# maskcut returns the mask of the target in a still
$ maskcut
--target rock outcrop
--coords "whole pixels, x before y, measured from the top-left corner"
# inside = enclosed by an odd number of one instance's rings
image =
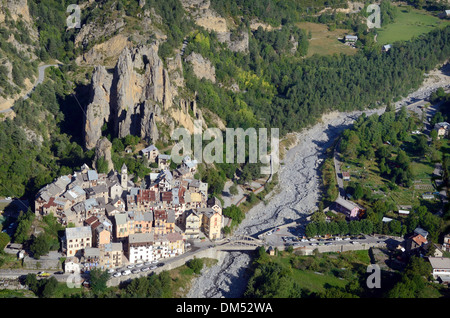
[[[215,70],[215,68],[208,59],[204,58],[203,56],[198,53],[194,52],[193,52],[188,56],[187,56],[185,60],[191,64],[193,68],[193,71],[197,78],[201,79],[204,78],[211,81],[212,83],[216,83]]]
[[[97,66],[94,70],[91,83],[91,99],[86,108],[85,126],[85,148],[90,149],[95,147],[102,134],[102,127],[105,123],[109,123],[108,127],[113,128],[113,132],[116,137],[122,138],[130,134],[139,136],[149,142],[155,142],[159,137],[157,126],[157,121],[164,121],[168,124],[170,120],[169,115],[163,119],[164,114],[169,114],[168,110],[172,107],[176,88],[172,87],[168,72],[158,54],[158,47],[156,43],[150,45],[140,46],[133,48],[124,48],[112,73],[108,73],[104,66]]]
[[[112,144],[107,138],[103,137],[97,141],[95,149],[94,164],[94,168],[97,169],[96,163],[98,159],[103,158],[104,158],[108,165],[108,172],[114,169],[114,166],[111,158],[111,154]]]
[[[105,67],[101,66],[97,66],[94,70],[91,82],[91,89],[90,104],[87,106],[85,115],[84,130],[85,147],[88,149],[95,147],[102,134],[101,130],[104,123],[109,121],[110,113],[110,99],[113,76],[106,71]]]

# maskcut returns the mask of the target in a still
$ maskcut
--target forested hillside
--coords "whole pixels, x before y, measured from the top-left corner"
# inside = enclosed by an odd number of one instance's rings
[[[192,12],[186,9],[190,2],[177,0],[164,1],[110,0],[92,2],[80,1],[82,25],[93,26],[89,31],[77,29],[66,30],[65,24],[67,1],[43,0],[29,0],[28,5],[32,24],[40,37],[30,40],[20,23],[7,18],[0,29],[6,40],[13,25],[18,30],[14,36],[34,46],[35,61],[24,60],[20,65],[23,71],[16,74],[17,83],[25,76],[31,76],[38,64],[57,60],[61,62],[60,73],[53,71],[46,75],[47,81],[38,88],[30,100],[17,102],[14,108],[17,117],[0,122],[2,143],[0,144],[3,162],[0,172],[0,181],[12,184],[8,189],[0,189],[2,196],[18,196],[29,195],[58,175],[70,171],[85,162],[92,165],[93,153],[84,151],[81,139],[83,111],[88,99],[86,86],[91,80],[93,65],[82,64],[76,59],[87,54],[98,44],[102,44],[118,35],[123,35],[131,46],[144,45],[156,41],[160,44],[158,54],[166,64],[178,56],[183,47],[182,74],[185,85],[178,88],[179,97],[194,96],[199,109],[205,109],[204,118],[208,124],[215,125],[212,115],[218,115],[227,127],[278,127],[282,134],[299,130],[316,122],[324,113],[335,110],[344,111],[378,106],[406,94],[421,84],[424,73],[446,60],[450,52],[450,28],[440,28],[407,42],[396,43],[391,51],[383,53],[373,40],[374,32],[367,32],[365,25],[365,6],[358,9],[354,2],[330,1],[223,1],[211,0],[209,9],[226,18],[230,40],[244,43],[242,50],[231,49],[229,41],[222,40],[223,35],[199,25]],[[297,25],[301,20],[326,25],[330,30],[337,27],[361,37],[354,54],[326,55],[306,57],[312,40],[311,34]],[[258,166],[242,165],[216,165],[209,173],[202,171],[203,178],[216,185],[211,187],[219,194],[225,181],[236,173],[242,177],[242,183],[258,176]],[[215,70],[215,82],[197,77],[191,64],[183,59],[195,51],[210,62]],[[382,13],[386,24],[395,21],[395,7],[383,0]],[[254,20],[271,27],[251,27]],[[114,142],[115,136],[104,130],[104,135]],[[0,69],[0,79],[7,80],[7,74]],[[142,26],[144,22],[151,26],[148,30]],[[13,86],[5,86],[5,90],[13,90]],[[143,171],[139,165],[135,171]],[[244,41],[248,33],[248,43]]]

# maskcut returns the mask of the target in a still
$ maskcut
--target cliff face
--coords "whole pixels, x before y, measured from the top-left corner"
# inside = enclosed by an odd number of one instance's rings
[[[139,136],[148,142],[154,142],[160,137],[157,128],[157,122],[163,122],[170,127],[174,127],[174,121],[183,125],[179,119],[173,116],[173,108],[177,109],[188,116],[189,109],[181,107],[181,103],[174,108],[174,99],[177,94],[176,85],[172,86],[168,71],[164,66],[162,61],[158,55],[157,43],[133,48],[126,47],[119,56],[118,61],[112,73],[108,73],[104,66],[97,66],[94,70],[91,83],[91,93],[90,102],[87,106],[84,126],[85,136],[85,148],[90,149],[95,147],[102,134],[102,126],[106,123],[113,127],[115,136],[121,138],[130,134]],[[201,110],[191,109],[197,118],[201,118]],[[192,119],[183,118],[183,122],[190,128]]]

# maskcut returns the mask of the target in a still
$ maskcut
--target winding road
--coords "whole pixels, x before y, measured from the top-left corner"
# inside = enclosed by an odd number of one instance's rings
[[[25,100],[29,98],[31,94],[37,86],[43,82],[45,77],[45,70],[49,67],[57,67],[60,65],[56,64],[45,64],[47,65],[42,65],[38,67],[38,78],[37,80],[31,89],[27,92],[25,94],[23,97],[23,100]],[[1,110],[0,113],[5,113],[13,110],[13,106],[9,108],[4,110]]]

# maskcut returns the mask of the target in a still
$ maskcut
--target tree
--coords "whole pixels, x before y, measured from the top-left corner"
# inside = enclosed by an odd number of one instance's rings
[[[108,173],[108,164],[104,157],[101,157],[97,159],[96,164],[96,170],[100,173]]]
[[[349,226],[349,233],[352,235],[357,235],[361,233],[361,223],[358,221],[352,220],[354,221],[350,221]]]
[[[31,242],[30,250],[33,254],[34,259],[39,259],[40,257],[49,253],[50,249],[49,239],[45,233],[41,233],[36,237],[34,238],[32,244]]]
[[[402,230],[402,225],[400,221],[396,220],[393,220],[389,222],[389,229],[391,234],[396,235],[400,234]]]
[[[140,278],[133,279],[127,287],[126,286],[127,295],[131,297],[135,297],[142,298],[147,297],[149,293],[150,283],[148,278],[146,277],[138,277]]]
[[[315,223],[311,222],[307,224],[305,230],[305,235],[308,237],[313,237],[317,235],[317,227]]]
[[[194,258],[187,262],[187,266],[193,270],[195,274],[200,274],[202,269],[203,269],[203,262],[202,260],[195,257]]]
[[[371,221],[367,219],[364,219],[360,221],[361,223],[361,229],[362,233],[367,234],[372,234],[373,232],[373,225],[372,221]]]
[[[8,234],[3,232],[1,232],[0,235],[0,251],[3,251],[4,249],[10,241],[10,238]]]
[[[37,279],[36,274],[30,273],[26,275],[25,282],[25,283],[31,291],[33,291],[36,295],[38,292],[39,283]]]
[[[355,188],[353,195],[354,199],[357,200],[361,199],[363,196],[364,191],[363,190],[362,186],[358,183]]]
[[[349,227],[347,222],[343,220],[338,222],[339,230],[340,235],[345,235],[349,233]]]
[[[315,211],[311,216],[311,221],[316,223],[321,222],[325,222],[326,218],[326,216],[324,212],[322,211]]]
[[[106,284],[109,278],[109,274],[106,270],[104,271],[98,268],[95,268],[90,271],[90,285],[93,292],[97,295],[102,293],[106,291],[107,287],[107,285]]]
[[[45,283],[42,288],[41,297],[46,298],[51,298],[54,294],[57,288],[58,284],[58,283],[57,279],[53,276],[51,276],[51,277],[45,280],[40,281]]]
[[[238,185],[234,184],[230,186],[229,191],[232,196],[233,194],[233,196],[238,194],[238,191],[237,186]]]

